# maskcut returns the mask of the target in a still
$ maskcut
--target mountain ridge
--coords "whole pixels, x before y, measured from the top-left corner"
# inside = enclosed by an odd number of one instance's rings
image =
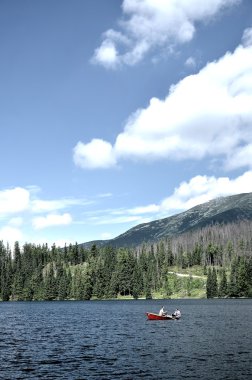
[[[164,238],[168,238],[177,236],[183,233],[202,228],[208,225],[227,223],[243,220],[252,220],[252,193],[243,193],[224,197],[219,197],[204,203],[195,206],[183,212],[171,216],[145,223],[140,224],[126,231],[113,239],[107,240],[98,240],[82,243],[81,246],[88,248],[94,244],[101,246],[109,245],[117,247],[125,247],[136,246],[146,242],[153,243]]]

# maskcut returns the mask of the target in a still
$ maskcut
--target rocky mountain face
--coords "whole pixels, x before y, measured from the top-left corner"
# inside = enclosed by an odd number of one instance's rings
[[[127,247],[140,245],[144,242],[156,242],[163,238],[177,236],[183,233],[210,225],[216,224],[229,223],[244,220],[252,220],[252,193],[246,193],[225,197],[221,197],[199,205],[179,214],[139,225],[130,229],[124,233],[113,239],[104,241],[95,241],[81,244],[87,248],[96,243],[99,246],[109,245],[119,247]]]

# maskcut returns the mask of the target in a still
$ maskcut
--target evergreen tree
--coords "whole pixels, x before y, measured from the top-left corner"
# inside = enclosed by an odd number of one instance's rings
[[[213,280],[212,271],[210,267],[208,269],[207,275],[206,290],[206,294],[207,298],[213,298]]]
[[[156,260],[157,266],[157,273],[158,287],[161,287],[163,274],[164,268],[165,265],[166,267],[166,257],[165,252],[164,243],[162,240],[159,245],[158,243],[157,246]]]
[[[117,273],[119,291],[121,295],[127,295],[131,294],[133,271],[134,267],[133,260],[131,253],[126,249],[122,248],[118,250],[117,257],[117,264],[115,270]]]
[[[192,261],[193,265],[201,265],[201,259],[203,255],[203,249],[202,244],[200,244],[197,242],[193,250],[192,255]]]
[[[57,294],[56,281],[54,274],[54,268],[53,263],[52,261],[49,265],[49,267],[47,270],[44,282],[45,283],[44,288],[44,299],[47,300],[53,300],[57,298]]]
[[[66,271],[63,266],[61,262],[60,264],[57,271],[56,283],[57,289],[58,299],[60,300],[64,300],[68,298],[69,290],[68,291],[69,285],[68,276]]]
[[[105,287],[104,274],[104,270],[103,261],[101,257],[97,257],[99,258],[96,260],[94,281],[93,288],[93,295],[98,298],[103,298],[104,296]]]
[[[110,279],[109,284],[108,296],[111,298],[117,298],[117,296],[119,292],[119,283],[118,272],[115,270],[112,274]]]
[[[252,256],[248,259],[247,264],[247,272],[248,284],[247,295],[245,296],[249,297],[252,297]]]
[[[236,297],[238,296],[237,279],[237,265],[238,263],[236,259],[233,259],[231,266],[230,279],[229,278],[228,289],[228,295],[231,297]]]
[[[173,266],[174,264],[174,255],[172,251],[172,243],[170,239],[168,241],[167,257],[168,264],[169,266]]]
[[[218,295],[218,288],[217,273],[215,267],[213,267],[212,272],[212,297],[217,297]]]
[[[112,247],[105,247],[105,249],[101,252],[103,256],[104,265],[103,268],[104,290],[104,297],[107,298],[111,297],[115,297],[117,293],[115,286],[111,284],[113,284],[112,279],[113,273],[115,269],[116,263],[116,253],[114,248]]]
[[[9,249],[4,247],[4,246],[1,241],[0,243],[1,263],[1,287],[0,285],[1,291],[1,297],[2,301],[9,301],[11,293],[12,275],[12,274],[11,253]]]
[[[81,261],[79,254],[79,248],[77,242],[76,242],[74,246],[72,248],[72,261],[73,265],[76,265],[80,263]]]
[[[186,284],[187,296],[191,297],[189,296],[191,296],[192,288],[193,286],[192,285],[193,279],[191,274],[187,279]]]
[[[226,248],[224,252],[225,261],[224,264],[225,265],[227,266],[232,260],[234,257],[234,248],[233,243],[229,240],[227,243]]]
[[[93,284],[92,283],[91,269],[89,265],[88,264],[84,267],[76,267],[72,278],[72,298],[73,298],[77,300],[90,300],[93,294],[92,291]]]
[[[152,281],[151,274],[150,270],[147,270],[146,277],[145,275],[144,291],[146,299],[152,299],[152,285],[151,287]]]
[[[225,269],[222,269],[221,272],[221,276],[220,280],[219,291],[218,293],[219,297],[223,297],[227,296],[228,292],[228,288],[226,272]]]
[[[244,258],[240,258],[239,262],[238,260],[237,277],[237,293],[238,297],[245,297],[248,295],[249,285],[249,281],[247,269],[246,262]]]
[[[90,273],[88,267],[86,267],[86,270],[85,270],[82,282],[82,290],[81,299],[86,300],[90,300],[93,294],[92,291],[93,291],[91,278]]]
[[[170,275],[168,274],[168,270],[165,276],[164,288],[164,292],[166,297],[170,297],[172,294],[172,290],[169,278]]]
[[[137,262],[136,261],[134,268],[132,278],[132,295],[134,299],[137,299],[143,292],[143,281],[142,274],[140,270],[140,268]]]
[[[33,295],[33,300],[43,300],[44,298],[44,289],[43,270],[41,262],[35,269],[31,279],[32,283]]]

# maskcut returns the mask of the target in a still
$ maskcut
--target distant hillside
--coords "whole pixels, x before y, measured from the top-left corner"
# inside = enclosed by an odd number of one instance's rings
[[[179,214],[151,222],[142,224],[132,228],[115,238],[110,240],[102,241],[101,240],[80,244],[87,248],[96,243],[99,246],[109,245],[117,247],[127,247],[140,245],[144,242],[156,242],[162,238],[169,237],[174,237],[186,232],[207,226],[219,223],[229,223],[244,220],[252,220],[252,193],[246,193],[225,197],[221,197],[199,205]]]

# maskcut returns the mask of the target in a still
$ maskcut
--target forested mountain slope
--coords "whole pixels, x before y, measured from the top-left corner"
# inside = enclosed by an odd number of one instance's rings
[[[89,250],[78,244],[60,247],[27,243],[21,247],[17,241],[12,250],[0,240],[0,301],[14,300],[61,300],[70,299],[77,300],[102,299],[124,297],[143,298],[226,297],[252,297],[252,220],[237,220],[231,223],[214,224],[191,230],[170,238],[166,237],[156,242],[144,243],[135,247],[122,247],[118,248],[110,246],[99,247],[94,244]]]
[[[142,224],[132,228],[124,233],[113,239],[105,241],[95,241],[83,244],[84,247],[89,247],[94,243],[100,246],[105,245],[109,245],[119,247],[127,247],[140,245],[144,242],[156,242],[163,238],[175,237],[183,233],[198,229],[210,225],[235,222],[245,220],[252,220],[252,193],[245,193],[226,197],[221,197],[199,205],[179,214],[169,217],[151,222]]]

